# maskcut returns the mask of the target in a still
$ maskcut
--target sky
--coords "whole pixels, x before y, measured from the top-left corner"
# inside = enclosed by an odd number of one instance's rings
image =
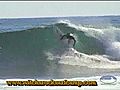
[[[43,17],[64,16],[93,16],[110,15],[120,15],[120,2],[116,1],[98,1],[94,2],[96,1],[35,1],[37,2],[31,1],[27,2],[19,1],[8,1],[2,2],[1,0],[0,5],[0,18],[7,18],[24,17]]]

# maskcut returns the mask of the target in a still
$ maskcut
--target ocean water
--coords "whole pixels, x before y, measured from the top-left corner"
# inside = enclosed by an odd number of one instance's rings
[[[65,17],[43,18],[29,18],[7,19],[0,19],[0,78],[3,79],[8,79],[19,78],[24,79],[28,78],[35,79],[60,79],[69,78],[86,77],[106,75],[107,74],[119,76],[120,74],[120,16],[92,16],[90,17]],[[72,46],[72,40],[69,45],[67,40],[60,40],[61,35],[63,34],[69,33],[69,31],[73,33],[76,40],[77,41],[74,48]]]

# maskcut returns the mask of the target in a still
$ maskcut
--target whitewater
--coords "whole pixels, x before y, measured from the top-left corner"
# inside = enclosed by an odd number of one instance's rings
[[[119,33],[120,35],[120,31],[119,20],[120,22],[119,16],[100,16],[96,17],[64,17],[58,18],[60,17],[54,18],[30,18],[22,19],[0,19],[0,62],[1,60],[0,67],[0,72],[1,70],[0,77],[2,79],[11,79],[16,78],[21,79],[19,78],[27,79],[25,78],[38,79],[52,79],[74,78],[79,77],[77,78],[85,77],[100,76],[108,74],[118,76],[120,75],[120,38]],[[66,40],[60,40],[60,36],[70,32],[71,32],[73,33],[76,40],[75,48],[72,47],[72,42],[68,46],[68,41]]]
[[[102,42],[105,47],[105,54],[103,55],[96,55],[98,54],[91,55],[85,54],[78,51],[73,48],[69,47],[66,50],[62,55],[56,55],[56,56],[49,52],[46,53],[47,56],[48,54],[48,59],[52,60],[59,59],[60,59],[59,63],[63,64],[74,65],[82,66],[86,66],[90,68],[102,68],[111,69],[120,68],[119,63],[120,65],[120,55],[119,57],[120,53],[120,45],[119,38],[116,37],[118,36],[120,32],[119,28],[111,27],[103,29],[93,28],[89,27],[85,27],[79,24],[78,26],[72,23],[68,20],[61,20],[57,23],[61,23],[65,24],[70,27],[75,28],[75,30],[82,31],[84,32],[86,36],[91,37],[93,37],[97,39],[101,42]],[[75,37],[77,41],[77,36],[75,36]],[[61,30],[58,28],[57,28],[57,29]],[[68,41],[64,42],[65,43]],[[61,33],[60,31],[59,33]]]

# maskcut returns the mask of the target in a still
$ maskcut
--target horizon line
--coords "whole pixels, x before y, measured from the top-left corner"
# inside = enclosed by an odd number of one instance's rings
[[[118,15],[114,14],[116,15],[109,14],[111,15],[73,15],[59,16],[32,16],[18,17],[0,17],[0,19],[13,19],[22,18],[20,19],[25,18],[59,18],[72,17],[96,17],[109,16],[120,16],[118,13]]]

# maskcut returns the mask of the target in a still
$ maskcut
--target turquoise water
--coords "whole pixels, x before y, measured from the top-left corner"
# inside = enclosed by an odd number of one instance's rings
[[[99,37],[90,36],[86,34],[86,31],[76,29],[75,27],[70,26],[67,22],[65,23],[62,22],[56,23],[60,18],[59,19],[55,18],[51,19],[47,18],[48,19],[27,19],[25,24],[24,19],[13,20],[9,20],[5,19],[6,20],[1,20],[2,24],[1,23],[0,43],[0,69],[1,73],[0,74],[0,78],[67,78],[76,77],[87,76],[98,75],[106,73],[111,73],[111,72],[119,74],[119,69],[115,70],[109,70],[103,69],[97,70],[99,69],[93,69],[86,67],[75,66],[69,65],[65,65],[59,64],[57,60],[53,61],[49,60],[45,54],[45,52],[51,52],[55,55],[60,55],[65,52],[66,48],[68,48],[68,44],[67,44],[60,40],[60,36],[56,34],[56,30],[57,29],[52,26],[58,27],[61,31],[61,32],[65,34],[71,32],[75,33],[74,34],[77,38],[77,42],[75,45],[75,50],[82,53],[89,55],[95,55],[93,54],[102,55],[110,55],[113,57],[111,54],[107,53],[106,48],[107,48],[106,44],[103,43],[101,37],[97,38]],[[90,27],[90,21],[88,22],[86,20],[90,20],[90,16],[88,19],[84,18],[80,19],[81,22],[82,20],[82,24],[77,19],[76,24],[76,25],[80,24],[85,27],[89,29],[90,28],[99,29],[100,25],[95,23],[94,20],[97,21],[97,19],[95,16],[93,21],[91,18],[91,22],[92,24]],[[116,25],[119,23],[117,20],[117,24],[116,24],[114,20],[112,23],[117,29],[120,25]],[[98,21],[104,19],[105,17],[98,17]],[[74,21],[78,18],[78,17],[74,19],[74,17],[69,19]],[[94,35],[99,35],[99,33],[95,31]],[[105,28],[107,27],[103,26],[100,28],[102,31],[103,27]],[[14,25],[10,24],[10,22],[15,24]],[[87,23],[88,24],[85,24],[85,20]],[[108,19],[110,20],[107,16],[106,18]],[[105,24],[108,25],[108,23]],[[86,71],[86,72],[83,71],[87,70]],[[16,24],[14,23],[17,22]]]

